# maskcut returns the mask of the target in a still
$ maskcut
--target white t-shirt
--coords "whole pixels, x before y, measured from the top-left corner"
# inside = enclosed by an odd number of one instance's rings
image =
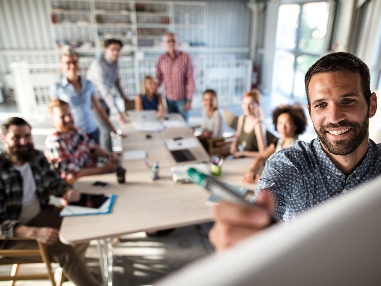
[[[21,213],[19,219],[23,224],[29,221],[33,218],[41,211],[41,207],[38,199],[36,193],[36,186],[32,172],[31,167],[29,163],[25,163],[22,165],[14,165],[14,168],[19,171],[22,177],[23,181],[23,187],[22,206]]]
[[[222,116],[219,110],[218,109],[214,111],[211,117],[208,116],[207,111],[203,108],[202,115],[202,120],[201,129],[203,130],[205,129],[211,132],[211,138],[217,138],[222,136],[222,125],[223,121]]]

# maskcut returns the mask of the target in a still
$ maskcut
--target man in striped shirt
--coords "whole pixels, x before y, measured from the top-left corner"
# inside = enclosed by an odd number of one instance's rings
[[[124,112],[120,110],[114,99],[112,91],[114,85],[125,102],[128,102],[128,99],[122,88],[119,73],[119,67],[118,60],[123,44],[120,40],[114,39],[109,39],[105,41],[104,48],[104,54],[99,58],[92,62],[87,73],[87,79],[91,81],[96,87],[100,102],[109,116],[111,111],[118,115],[118,120],[120,124],[124,124],[126,120]],[[95,115],[99,125],[101,136],[100,141],[102,148],[112,153],[112,141],[109,128],[105,121],[96,114]]]
[[[191,102],[195,87],[193,72],[193,65],[191,57],[186,53],[182,52],[177,49],[176,38],[175,34],[171,33],[166,33],[164,37],[164,41],[167,49],[166,53],[160,56],[157,65],[156,76],[158,87],[160,87],[163,83],[165,87],[165,96],[167,104],[168,112],[180,113],[186,121],[188,118],[188,112],[191,108]]]

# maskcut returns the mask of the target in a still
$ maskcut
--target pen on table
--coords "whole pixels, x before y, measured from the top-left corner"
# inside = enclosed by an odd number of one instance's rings
[[[189,168],[187,171],[188,176],[192,182],[201,186],[208,190],[213,194],[220,198],[220,199],[228,202],[235,203],[240,205],[254,207],[258,207],[267,210],[263,205],[255,202],[252,203],[246,200],[238,194],[232,189],[227,185],[206,174],[200,172],[194,168]],[[271,217],[270,225],[277,223],[278,219],[269,213],[270,219]]]

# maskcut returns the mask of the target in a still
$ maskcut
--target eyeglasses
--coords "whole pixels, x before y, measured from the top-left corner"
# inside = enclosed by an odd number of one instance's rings
[[[175,40],[167,40],[167,43],[175,43],[177,41]]]

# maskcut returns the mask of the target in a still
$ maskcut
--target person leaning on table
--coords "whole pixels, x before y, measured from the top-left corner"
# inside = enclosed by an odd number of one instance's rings
[[[92,62],[87,72],[87,79],[91,81],[95,85],[99,99],[99,100],[109,117],[112,111],[117,114],[118,122],[122,125],[126,123],[126,117],[123,111],[120,110],[113,97],[112,90],[115,86],[126,105],[129,101],[127,96],[124,92],[121,83],[119,72],[119,58],[123,43],[117,39],[106,39],[104,45],[104,51],[102,56]],[[101,117],[96,116],[100,130],[100,144],[104,150],[112,152],[112,140],[107,122],[105,122]]]
[[[80,197],[79,193],[74,190],[70,184],[63,180],[52,170],[43,154],[34,148],[31,132],[31,127],[24,119],[17,117],[11,117],[2,124],[2,141],[4,145],[4,151],[0,153],[0,236],[5,239],[0,248],[7,249],[24,249],[37,248],[37,243],[32,240],[28,241],[6,240],[8,238],[16,237],[31,238],[46,244],[49,255],[53,261],[60,264],[66,275],[75,285],[84,286],[95,286],[99,284],[91,274],[80,254],[72,246],[64,244],[60,241],[58,235],[61,223],[60,208],[49,205],[49,195],[54,195],[60,197],[66,202],[77,201]]]
[[[117,156],[113,153],[102,149],[93,139],[88,137],[86,134],[75,127],[73,118],[69,104],[61,100],[52,100],[49,105],[49,115],[54,129],[52,133],[47,136],[45,143],[45,156],[62,178],[71,183],[73,183],[79,178],[84,176],[95,175],[115,172],[119,164]],[[102,166],[97,166],[97,159],[101,157],[107,159]]]
[[[317,61],[308,71],[305,77],[305,85],[308,103],[307,108],[318,138],[309,143],[299,142],[289,148],[278,152],[271,156],[257,185],[257,194],[256,201],[264,205],[266,209],[254,207],[245,207],[223,202],[215,206],[213,212],[215,224],[209,235],[211,241],[217,250],[222,250],[237,243],[269,226],[271,213],[275,213],[281,221],[289,221],[293,219],[299,214],[331,198],[347,192],[353,188],[370,180],[381,174],[381,144],[376,144],[368,138],[369,119],[375,115],[377,108],[377,101],[376,94],[370,92],[370,75],[369,70],[365,63],[355,56],[348,53],[340,52],[326,55]]]

